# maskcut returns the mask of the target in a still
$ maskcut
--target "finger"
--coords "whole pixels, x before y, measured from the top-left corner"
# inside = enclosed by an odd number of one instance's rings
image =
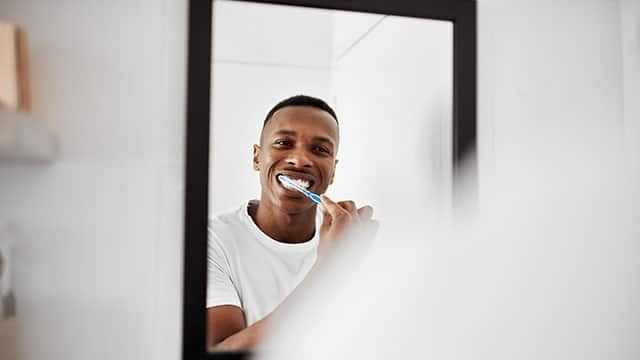
[[[358,216],[359,216],[361,220],[370,220],[372,217],[373,213],[373,209],[371,206],[367,205],[368,206],[364,206],[357,210]]]
[[[328,215],[328,213],[325,206],[324,206],[322,202],[319,205],[318,203],[318,208],[323,216],[326,215]]]
[[[331,227],[332,222],[332,218],[330,214],[326,211],[323,211],[322,213],[322,217],[321,232],[323,232],[327,230]]]
[[[358,215],[357,210],[357,208],[354,202],[352,201],[341,201],[337,203],[339,205],[349,212],[351,215],[356,216]]]
[[[334,218],[339,216],[343,216],[349,212],[343,208],[338,204],[325,195],[320,195],[321,200],[324,207],[327,212]]]

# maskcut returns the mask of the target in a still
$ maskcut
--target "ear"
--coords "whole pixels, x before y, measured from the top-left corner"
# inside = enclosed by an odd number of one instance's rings
[[[260,152],[261,150],[259,145],[255,144],[253,146],[253,167],[255,171],[259,171],[260,169],[260,159],[259,161],[260,156]]]
[[[331,176],[329,185],[333,184],[334,181],[335,171],[336,168],[338,163],[338,159],[335,159],[334,161],[334,165],[333,172]]]

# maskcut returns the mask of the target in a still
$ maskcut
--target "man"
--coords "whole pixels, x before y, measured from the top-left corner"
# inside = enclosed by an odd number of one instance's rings
[[[317,205],[299,192],[285,188],[276,177],[283,173],[316,194],[323,194],[334,179],[339,139],[338,121],[335,112],[321,99],[300,95],[280,101],[268,114],[264,122],[259,145],[253,145],[253,168],[260,173],[261,199],[250,201],[234,212],[220,215],[210,221],[209,230],[207,308],[208,318],[208,345],[218,350],[240,350],[253,348],[261,339],[264,328],[280,308],[285,306],[284,301],[312,270],[322,265],[336,242],[345,237],[345,233],[359,224],[370,223],[373,209],[369,206],[357,208],[353,201],[335,202],[322,195],[321,217],[317,215]]]

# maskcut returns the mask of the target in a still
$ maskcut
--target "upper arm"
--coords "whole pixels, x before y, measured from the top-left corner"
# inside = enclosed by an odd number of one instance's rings
[[[234,305],[241,308],[241,300],[237,289],[232,278],[233,271],[232,267],[223,245],[215,232],[210,227],[209,232],[207,262],[207,295],[206,304],[207,308],[222,305]]]
[[[209,347],[215,346],[228,337],[246,328],[246,324],[243,312],[240,307],[233,305],[222,305],[218,306],[214,306],[207,309],[207,343]]]
[[[233,271],[223,244],[215,231],[210,226],[209,231],[207,266],[207,297],[206,301],[207,311],[207,346],[215,346],[228,337],[246,328],[246,323],[243,310],[241,308],[241,300],[236,287],[232,278]]]

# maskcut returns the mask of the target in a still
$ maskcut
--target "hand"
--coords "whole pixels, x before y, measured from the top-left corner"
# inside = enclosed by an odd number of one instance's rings
[[[320,207],[323,214],[323,223],[320,232],[320,241],[318,249],[318,258],[324,258],[340,239],[352,234],[357,236],[365,230],[373,230],[373,234],[377,229],[377,222],[371,219],[373,214],[373,208],[367,205],[358,209],[353,201],[341,201],[336,203],[325,195],[321,195],[322,206]]]

